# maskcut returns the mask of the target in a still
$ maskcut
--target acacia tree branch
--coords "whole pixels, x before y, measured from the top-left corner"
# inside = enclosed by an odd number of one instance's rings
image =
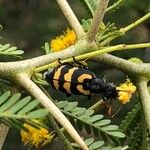
[[[59,58],[65,59],[69,57],[78,55],[85,51],[89,49],[89,51],[91,50],[87,43],[86,44],[86,40],[82,40],[83,42],[81,43],[83,44],[78,47],[78,45],[73,46],[63,51],[55,53],[52,53],[48,55],[41,56],[34,58],[26,60],[13,62],[0,62],[0,76],[4,78],[12,80],[16,74],[20,72],[25,72],[29,74],[30,75],[31,75],[35,72],[33,72],[36,67],[41,67],[36,70],[40,71],[43,71],[44,69],[48,69],[51,65],[52,64],[44,66],[42,65],[48,64],[55,61]],[[134,72],[139,74],[143,74],[145,76],[150,76],[150,64],[143,63],[141,64],[136,64],[129,61],[118,58],[117,57],[105,54],[103,53],[113,52],[111,51],[130,49],[139,48],[150,47],[150,43],[144,43],[142,44],[134,44],[128,45],[122,44],[114,46],[107,47],[100,50],[99,50],[81,55],[75,58],[80,59],[90,58],[94,56],[98,56],[97,57],[93,59],[96,61],[100,61],[107,64],[111,65],[121,70],[129,73],[130,72]],[[71,59],[67,60],[68,61],[72,61],[72,57]]]
[[[134,44],[128,45],[122,44],[114,46],[112,46],[104,48],[103,49],[88,53],[77,56],[76,59],[79,60],[89,58],[93,58],[91,59],[97,62],[101,61],[100,62],[108,64],[118,69],[127,73],[133,73],[144,74],[150,76],[150,64],[144,64],[146,63],[139,64],[128,61],[120,58],[118,58],[114,56],[106,54],[105,53],[121,50],[131,49],[140,48],[150,47],[150,43],[144,43],[142,44]],[[49,68],[56,66],[56,63],[51,63],[53,64],[50,64],[40,67],[36,69],[35,68],[35,72],[38,72],[46,70]],[[68,62],[72,61],[72,58],[71,58],[61,62]],[[95,56],[97,57],[94,57]]]
[[[142,77],[138,77],[135,81],[136,81],[136,85],[140,98],[142,106],[146,121],[147,125],[147,126],[150,132],[150,96],[147,85],[148,81],[148,79]]]
[[[71,8],[66,0],[56,0],[58,4],[62,10],[64,14],[64,15],[70,24],[74,31],[75,31],[78,38],[79,39],[80,38],[85,34],[83,29],[77,18]]]
[[[98,5],[95,13],[93,19],[93,21],[89,30],[87,34],[87,38],[88,42],[92,42],[94,41],[99,28],[99,26],[103,19],[104,15],[106,11],[106,10],[109,0],[99,0],[99,4]]]
[[[130,75],[131,74],[136,74],[140,76],[140,75],[145,76],[145,77],[150,78],[150,63],[134,63],[127,60],[125,60],[121,58],[119,58],[115,56],[108,54],[102,54],[104,55],[97,56],[91,59],[92,61],[99,62],[109,65],[125,73],[126,74]]]
[[[2,123],[0,125],[0,150],[2,149],[4,143],[9,130],[9,127],[5,125]]]
[[[63,114],[57,107],[45,94],[29,77],[28,75],[24,73],[21,73],[16,76],[18,77],[16,77],[20,85],[26,89],[28,91],[36,98],[37,98],[44,107],[47,108],[47,109],[56,120],[62,125],[74,140],[83,150],[88,150],[88,148],[82,139],[74,128],[68,120]]]

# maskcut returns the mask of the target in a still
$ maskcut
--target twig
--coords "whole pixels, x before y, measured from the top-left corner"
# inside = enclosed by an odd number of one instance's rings
[[[10,128],[5,125],[1,123],[0,126],[0,150],[2,149],[4,143],[9,130],[9,129]]]
[[[147,81],[148,83],[147,79],[140,77],[142,78],[138,78],[136,81],[136,84],[137,88],[140,98],[143,110],[147,125],[147,126],[150,131],[150,116],[149,118],[150,112],[150,97],[147,85]]]
[[[17,75],[17,79],[18,81],[21,85],[23,87],[28,91],[36,98],[37,98],[44,107],[47,108],[47,109],[56,120],[63,126],[70,135],[75,141],[76,143],[80,145],[80,147],[84,150],[88,150],[88,148],[82,139],[77,132],[73,127],[66,117],[63,114],[57,107],[45,94],[29,77],[28,75],[24,73],[21,73]]]
[[[150,18],[150,12],[148,13],[138,20],[131,24],[125,27],[120,29],[119,31],[123,32],[124,33],[125,33],[130,30],[136,26],[140,24],[149,18]]]
[[[73,150],[73,149],[70,142],[68,140],[63,133],[57,124],[54,119],[51,115],[49,115],[49,119],[52,126],[55,130],[59,137],[64,143],[65,148],[68,150]]]
[[[81,25],[75,15],[71,8],[66,0],[56,0],[58,4],[62,10],[65,16],[73,29],[76,33],[77,37],[80,38],[85,34],[83,29]]]
[[[110,11],[114,9],[116,7],[125,0],[119,0],[112,5],[106,9],[106,12]]]
[[[124,34],[128,31],[140,24],[149,18],[150,18],[150,12],[148,13],[141,18],[136,21],[133,23],[125,27],[120,29],[119,31],[123,33]],[[109,43],[111,42],[109,41],[111,41],[118,37],[119,36],[121,35],[114,35],[108,38],[102,42],[101,41],[100,46],[103,46]]]
[[[99,28],[99,26],[103,19],[104,15],[106,11],[106,10],[109,0],[99,0],[99,4],[98,5],[95,13],[93,19],[93,21],[89,30],[87,34],[87,38],[88,42],[92,42],[94,41]]]

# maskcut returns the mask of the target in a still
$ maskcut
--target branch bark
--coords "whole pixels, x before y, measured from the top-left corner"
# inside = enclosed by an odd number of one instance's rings
[[[150,132],[150,96],[147,85],[148,80],[145,78],[139,77],[141,78],[137,78],[136,83],[137,88],[140,98],[144,114],[146,120],[147,126]]]
[[[95,13],[93,19],[93,21],[89,30],[87,34],[87,38],[88,42],[92,42],[94,41],[99,28],[99,26],[103,19],[104,15],[106,11],[106,10],[109,0],[99,0],[99,4],[98,5]]]
[[[104,55],[97,56],[93,58],[90,59],[95,62],[100,62],[111,66],[125,73],[126,74],[130,75],[131,73],[131,75],[135,74],[140,76],[140,75],[144,76],[148,78],[150,78],[150,63],[134,63],[124,59],[120,58],[117,57],[109,54],[102,54]]]
[[[1,123],[0,126],[0,150],[1,150],[3,146],[7,135],[9,130],[9,129],[10,128],[5,125]]]

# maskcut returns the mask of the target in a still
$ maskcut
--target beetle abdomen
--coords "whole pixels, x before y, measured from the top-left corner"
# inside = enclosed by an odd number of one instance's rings
[[[86,88],[85,83],[87,80],[91,80],[91,79],[95,78],[95,74],[88,70],[75,67],[72,67],[68,65],[63,65],[58,68],[46,73],[45,76],[46,81],[48,81],[52,86],[55,89],[68,94],[74,94],[85,95],[89,95],[91,94],[90,90]]]

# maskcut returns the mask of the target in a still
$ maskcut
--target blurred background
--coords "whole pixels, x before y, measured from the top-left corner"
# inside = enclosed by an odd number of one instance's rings
[[[46,42],[50,42],[52,38],[63,33],[69,25],[61,10],[58,6],[55,0],[0,0],[0,23],[3,27],[3,29],[0,33],[1,38],[0,41],[2,43],[9,43],[13,46],[17,46],[19,49],[23,49],[25,51],[24,58],[30,58],[45,54],[41,47]],[[115,11],[107,14],[105,18],[104,22],[115,22],[117,29],[126,26],[131,23],[138,19],[150,11],[150,0],[126,0],[120,8]],[[125,36],[113,41],[112,45],[123,43],[129,44],[134,43],[139,43],[150,42],[150,19],[141,25],[130,31]],[[108,66],[93,63],[89,63],[91,70],[97,74],[101,79],[105,74],[108,82],[113,82],[116,84],[125,79],[125,75],[118,71]],[[29,149],[24,146],[20,139],[19,131],[10,130],[10,131],[5,144],[2,150],[13,150],[12,149],[18,150]],[[138,57],[145,62],[150,62],[150,49],[136,49],[131,51],[119,52],[114,52],[113,54],[120,57],[127,59],[134,57]],[[91,18],[85,9],[78,0],[68,0],[69,3],[80,21],[84,18],[85,19]],[[99,97],[95,96],[93,102],[89,101],[87,102],[85,97],[76,98],[76,95],[68,99],[72,101],[79,99],[84,99],[79,101],[79,105],[88,107],[96,102]],[[125,106],[120,112],[118,118],[114,121],[119,123],[124,114],[132,107],[132,103]],[[59,97],[56,92],[51,89],[51,95],[59,100],[66,99],[65,95],[60,93]],[[50,148],[42,148],[46,150],[49,149],[62,149],[60,148],[54,148],[52,143]],[[117,0],[111,0],[111,4]],[[100,68],[95,70],[94,68]],[[133,104],[135,103],[133,100]]]

